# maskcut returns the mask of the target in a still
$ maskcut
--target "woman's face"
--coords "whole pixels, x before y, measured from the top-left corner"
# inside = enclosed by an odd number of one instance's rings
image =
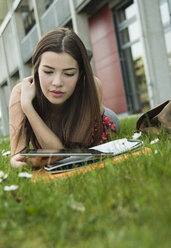
[[[73,93],[75,89],[79,75],[79,69],[77,61],[70,55],[67,53],[57,53],[50,51],[48,51],[42,54],[40,64],[38,70],[40,85],[42,91],[44,95],[49,101],[49,102],[53,104],[60,105],[64,103]]]

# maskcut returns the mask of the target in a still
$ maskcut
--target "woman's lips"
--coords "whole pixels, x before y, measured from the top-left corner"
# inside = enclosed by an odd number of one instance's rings
[[[51,95],[55,97],[60,97],[64,95],[64,92],[58,91],[53,90],[55,91],[50,91]]]

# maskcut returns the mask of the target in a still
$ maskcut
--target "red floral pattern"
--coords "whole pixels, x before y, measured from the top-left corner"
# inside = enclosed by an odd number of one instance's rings
[[[100,142],[100,144],[104,143],[104,141],[106,141],[111,133],[111,132],[116,133],[116,127],[115,125],[110,118],[104,115],[102,117],[103,130]],[[93,129],[91,143],[95,142],[94,141],[94,138],[95,134],[97,131],[97,124],[94,125],[94,131]]]

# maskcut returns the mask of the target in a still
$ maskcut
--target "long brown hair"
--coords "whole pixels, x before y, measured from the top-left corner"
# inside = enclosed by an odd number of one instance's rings
[[[33,102],[35,108],[38,113],[45,122],[48,123],[47,119],[49,118],[48,105],[50,104],[43,94],[40,85],[38,71],[39,65],[41,60],[41,56],[44,52],[48,51],[52,51],[56,53],[67,53],[73,57],[77,62],[79,66],[79,78],[77,82],[76,87],[72,95],[65,103],[61,114],[55,130],[53,130],[53,126],[49,125],[59,138],[65,147],[73,147],[78,145],[84,147],[90,146],[92,137],[92,132],[96,123],[97,125],[98,129],[94,138],[93,144],[97,144],[100,138],[101,131],[102,127],[102,121],[100,113],[100,109],[98,97],[94,79],[92,71],[85,46],[80,39],[72,30],[65,28],[56,28],[43,36],[38,43],[34,52],[32,60],[34,71],[33,70],[36,89],[36,97]]]

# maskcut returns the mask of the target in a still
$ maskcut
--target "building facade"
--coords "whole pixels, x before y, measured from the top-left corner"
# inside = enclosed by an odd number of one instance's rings
[[[68,27],[73,29],[80,37],[83,41],[87,49],[90,49],[93,53],[93,57],[91,62],[94,73],[102,82],[104,104],[120,115],[127,115],[135,113],[140,113],[166,100],[170,99],[171,91],[171,0],[84,0],[2,0],[4,5],[0,12],[0,98],[1,118],[1,135],[9,135],[8,104],[11,91],[15,84],[31,74],[32,69],[31,60],[34,49],[40,37],[48,31],[56,27]]]

